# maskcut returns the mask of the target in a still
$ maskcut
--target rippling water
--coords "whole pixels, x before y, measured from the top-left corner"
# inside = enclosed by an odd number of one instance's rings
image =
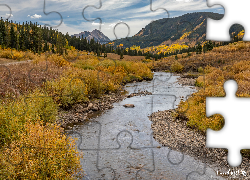
[[[156,72],[152,81],[146,81],[126,84],[125,89],[130,93],[146,90],[153,93],[152,95],[142,96],[135,96],[113,104],[114,108],[106,111],[99,116],[92,119],[85,123],[75,124],[73,136],[78,137],[79,151],[84,151],[84,158],[80,161],[87,175],[84,179],[124,179],[128,180],[133,179],[203,179],[207,180],[211,178],[223,179],[220,177],[216,177],[216,172],[199,161],[189,156],[176,151],[171,150],[167,147],[163,147],[152,138],[151,122],[148,116],[154,112],[176,108],[181,98],[185,99],[195,91],[194,87],[182,86],[176,83],[178,76],[174,76],[170,73]],[[134,104],[135,108],[126,108],[122,106],[125,104]]]

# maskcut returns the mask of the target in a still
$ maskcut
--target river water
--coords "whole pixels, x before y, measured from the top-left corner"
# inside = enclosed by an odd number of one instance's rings
[[[167,147],[163,147],[152,138],[151,122],[148,116],[154,112],[176,108],[181,99],[185,99],[195,91],[194,87],[182,86],[177,83],[177,77],[169,73],[160,72],[156,72],[152,81],[146,81],[127,84],[124,89],[130,93],[146,90],[153,93],[152,95],[131,97],[117,103],[113,104],[114,108],[106,111],[100,115],[84,123],[78,123],[73,126],[73,132],[72,136],[77,137],[78,141],[78,150],[84,153],[83,159],[80,160],[86,175],[83,179],[122,179],[126,180],[139,179],[153,180],[154,179],[176,179],[174,180],[189,179],[205,180],[212,179],[224,179],[216,175],[216,171],[212,169],[200,161],[194,158],[172,150]],[[123,104],[134,104],[135,108],[125,108]]]

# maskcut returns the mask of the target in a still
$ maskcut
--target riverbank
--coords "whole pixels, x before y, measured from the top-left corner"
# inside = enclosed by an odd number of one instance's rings
[[[107,95],[104,95],[98,99],[94,99],[90,101],[83,104],[77,104],[73,106],[70,110],[66,111],[60,109],[57,118],[57,124],[58,124],[65,128],[68,124],[82,122],[93,117],[95,113],[101,113],[106,110],[113,108],[113,103],[118,102],[130,97],[146,95],[150,95],[153,93],[146,91],[140,91],[137,93],[126,94],[125,90],[121,90],[116,93],[111,93]]]
[[[187,124],[188,119],[182,115],[177,115],[175,110],[166,110],[152,113],[149,118],[152,122],[151,127],[153,131],[155,140],[164,146],[169,147],[174,150],[180,151],[185,154],[189,155],[200,160],[205,163],[206,163],[211,167],[218,170],[217,174],[229,172],[239,172],[239,175],[234,176],[225,174],[220,174],[224,177],[232,179],[246,179],[250,175],[250,171],[249,167],[250,161],[248,158],[244,157],[242,159],[242,164],[238,167],[233,168],[228,164],[227,159],[227,153],[226,149],[218,148],[215,149],[211,148],[206,148],[206,135],[198,130],[188,127]],[[187,78],[186,76],[178,77],[178,83],[184,86],[194,86],[195,82],[195,78]],[[246,172],[246,176],[242,176],[242,171]]]

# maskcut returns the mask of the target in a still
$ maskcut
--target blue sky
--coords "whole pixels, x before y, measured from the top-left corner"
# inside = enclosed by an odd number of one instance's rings
[[[150,0],[101,0],[103,1],[95,0],[45,0],[45,14],[43,10],[44,6],[44,0],[0,0],[0,13],[1,17],[5,18],[9,17],[9,20],[19,22],[32,21],[42,25],[47,24],[64,33],[68,32],[70,35],[82,32],[83,31],[90,31],[100,28],[100,23],[99,19],[92,21],[99,17],[102,21],[101,26],[101,31],[112,40],[116,38],[113,31],[116,25],[115,32],[117,38],[122,38],[127,36],[129,32],[129,37],[135,34],[152,21],[163,18],[180,16],[187,13],[198,12],[212,12],[224,14],[224,8],[218,5],[211,7],[207,6],[206,0],[152,0],[152,5],[150,5]],[[88,21],[83,18],[84,13],[84,17],[90,21]],[[153,11],[149,10],[151,6]],[[60,25],[61,19],[62,15],[62,22]],[[128,29],[127,24],[129,27],[130,33]],[[96,6],[96,8],[90,6]],[[82,10],[86,8],[84,12]]]

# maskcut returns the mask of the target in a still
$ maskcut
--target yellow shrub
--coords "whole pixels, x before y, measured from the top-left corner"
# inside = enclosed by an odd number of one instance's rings
[[[53,55],[48,56],[50,55],[47,56],[47,60],[54,63],[59,67],[65,66],[69,66],[70,64],[67,60],[66,61],[64,57],[57,54],[51,54]]]
[[[176,62],[172,63],[171,67],[171,71],[174,72],[175,72],[179,73],[183,71],[184,67],[182,64],[177,61],[174,61]]]
[[[25,130],[19,134],[20,140],[12,142],[9,147],[4,147],[2,152],[0,156],[0,165],[1,169],[0,178],[3,179],[75,179],[77,172],[79,176],[83,175],[83,172],[81,168],[80,160],[81,154],[76,151],[75,146],[75,141],[72,139],[67,139],[65,135],[63,135],[63,129],[56,125],[48,124],[44,127],[40,122],[33,123],[29,121],[25,123]]]
[[[23,125],[27,120],[35,122],[35,121],[40,120],[45,123],[50,122],[50,123],[55,122],[57,113],[57,105],[53,102],[52,97],[49,97],[48,95],[37,90],[34,90],[34,92],[26,96],[21,96],[13,101],[12,99],[3,101],[1,102],[0,109],[1,110],[0,117],[1,121],[0,122],[0,147],[5,143],[10,143],[11,140],[15,140],[19,138],[17,134],[23,129]]]
[[[62,77],[58,80],[55,80],[46,82],[46,86],[47,90],[52,97],[53,97],[55,101],[58,105],[66,108],[69,107],[74,104],[84,102],[88,100],[87,96],[88,92],[87,89],[87,85],[81,77],[74,76],[76,77],[69,78],[71,77]]]
[[[180,113],[184,113],[188,118],[188,125],[195,127],[205,133],[207,128],[210,128],[214,130],[219,130],[223,127],[224,121],[223,117],[217,114],[210,117],[206,117],[205,108],[206,110],[205,101],[205,97],[224,97],[225,95],[224,86],[224,82],[229,79],[235,79],[238,84],[237,96],[242,97],[250,97],[250,85],[249,81],[250,77],[250,70],[249,72],[250,65],[249,61],[241,61],[231,65],[227,66],[221,69],[213,67],[207,67],[203,70],[206,73],[205,78],[205,83],[203,76],[198,77],[196,81],[196,85],[203,86],[205,85],[205,87],[201,89],[196,93],[195,93],[186,101],[180,103],[177,111]]]

